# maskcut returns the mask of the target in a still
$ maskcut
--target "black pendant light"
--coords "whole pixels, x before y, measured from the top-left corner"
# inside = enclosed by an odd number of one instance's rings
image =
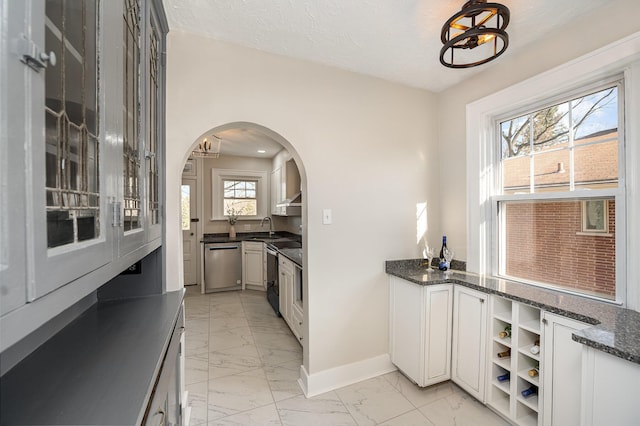
[[[441,40],[444,45],[440,52],[440,61],[444,66],[452,68],[469,68],[489,62],[502,54],[508,46],[509,39],[505,29],[509,23],[510,11],[506,6],[498,3],[488,3],[484,0],[470,0],[465,3],[460,11],[453,16],[443,25],[441,33]],[[481,45],[480,49],[472,51]]]

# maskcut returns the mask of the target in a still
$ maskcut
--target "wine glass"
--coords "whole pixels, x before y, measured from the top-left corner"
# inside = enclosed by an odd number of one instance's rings
[[[432,265],[432,261],[435,256],[436,249],[433,247],[426,245],[424,253],[426,258],[428,262],[428,267],[425,271],[433,271]]]
[[[443,251],[443,255],[446,263],[447,265],[447,272],[451,267],[451,260],[453,259],[454,255],[454,251],[446,247],[445,247]]]

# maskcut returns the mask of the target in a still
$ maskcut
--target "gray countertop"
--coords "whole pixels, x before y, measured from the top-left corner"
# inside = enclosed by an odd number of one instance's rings
[[[66,424],[71,425],[127,425],[140,424],[162,364],[182,302],[184,290],[160,295],[97,303],[8,372],[0,380],[0,425]]]
[[[386,261],[386,273],[420,285],[431,285],[445,283],[455,283],[487,293],[494,294],[533,306],[547,311],[590,324],[595,326],[573,333],[573,340],[640,365],[640,313],[609,303],[503,279],[458,271],[443,272],[439,271],[428,272],[421,265],[422,259]]]

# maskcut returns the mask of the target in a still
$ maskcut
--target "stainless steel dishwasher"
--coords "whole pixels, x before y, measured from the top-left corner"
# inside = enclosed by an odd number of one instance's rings
[[[205,244],[204,267],[205,293],[230,290],[242,289],[242,269],[241,242],[233,242],[231,243],[211,243]]]

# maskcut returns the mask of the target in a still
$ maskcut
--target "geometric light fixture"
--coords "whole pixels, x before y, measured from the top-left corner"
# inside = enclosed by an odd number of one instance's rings
[[[463,5],[461,10],[453,16],[443,25],[441,33],[441,40],[444,45],[440,52],[440,61],[444,66],[452,68],[469,68],[486,63],[500,56],[508,48],[509,39],[505,29],[510,21],[510,10],[505,6],[498,3],[488,3],[484,0],[470,0]]]
[[[217,158],[220,156],[221,142],[222,140],[216,136],[212,134],[213,142],[205,137],[198,145],[198,148],[192,152],[192,157],[209,158]]]

